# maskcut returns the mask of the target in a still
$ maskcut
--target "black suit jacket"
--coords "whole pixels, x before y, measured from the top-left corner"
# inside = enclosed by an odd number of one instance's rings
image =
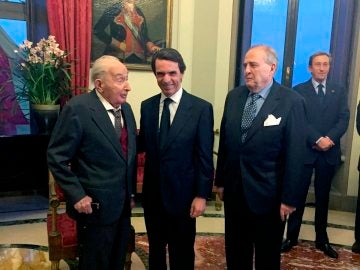
[[[179,216],[189,216],[192,200],[197,196],[207,198],[211,189],[213,178],[213,159],[212,155],[213,147],[213,112],[211,104],[184,91],[168,134],[167,140],[163,148],[159,149],[158,145],[159,119],[159,112],[160,94],[152,97],[142,102],[141,107],[141,115],[139,139],[141,150],[146,152],[146,158],[144,170],[143,195],[143,206],[145,210],[158,211],[158,206],[155,202],[160,200],[168,214]]]
[[[78,220],[82,218],[89,222],[101,224],[108,224],[118,219],[122,213],[126,199],[130,197],[135,179],[136,135],[136,123],[130,105],[126,103],[121,106],[125,116],[128,133],[128,158],[124,157],[119,139],[107,112],[94,91],[74,97],[65,105],[60,115],[51,137],[48,149],[48,165],[56,180],[63,190],[67,198],[67,208],[69,215]],[[101,203],[99,211],[94,211],[92,215],[79,214],[72,206],[86,195],[92,197],[93,202]],[[71,169],[68,167],[71,162]]]
[[[356,123],[356,128],[359,135],[360,135],[360,102],[357,107]],[[360,158],[359,156],[358,169],[360,172]]]
[[[329,82],[326,83],[326,94],[322,105],[321,105],[311,80],[311,79],[295,86],[294,90],[304,97],[307,117],[308,121],[307,148],[306,146],[305,164],[313,164],[320,154],[324,156],[329,164],[334,165],[338,164],[341,158],[340,139],[347,129],[349,120],[349,111],[347,103],[347,94],[345,89],[333,83]],[[321,152],[314,149],[312,147],[321,136],[327,136],[336,144],[327,151]]]
[[[224,196],[229,193],[243,191],[247,204],[254,213],[259,214],[269,213],[279,206],[281,202],[291,206],[296,206],[300,204],[299,190],[302,186],[300,174],[303,164],[303,153],[305,146],[305,134],[304,130],[305,122],[304,101],[297,93],[274,82],[265,101],[248,132],[245,142],[241,143],[241,124],[243,111],[249,91],[245,86],[238,87],[229,92],[226,101],[221,126],[215,185],[219,187],[224,187]],[[279,124],[269,125],[264,121],[272,114],[277,119],[281,118]]]

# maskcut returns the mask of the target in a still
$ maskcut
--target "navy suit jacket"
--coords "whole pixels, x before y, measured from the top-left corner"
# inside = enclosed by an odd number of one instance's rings
[[[48,149],[48,165],[57,182],[64,191],[67,198],[67,210],[70,216],[76,219],[84,219],[88,222],[99,224],[108,224],[118,219],[123,211],[125,201],[133,192],[136,165],[135,161],[136,155],[136,123],[130,105],[126,103],[121,106],[124,113],[128,132],[128,158],[124,156],[119,139],[107,112],[94,91],[90,93],[75,96],[65,105],[53,130]],[[93,201],[100,203],[100,209],[91,215],[79,214],[72,206],[86,195],[92,197]],[[71,169],[68,167],[71,162]]]
[[[168,134],[167,140],[162,149],[159,149],[158,143],[160,94],[154,96],[142,102],[141,107],[141,114],[139,140],[140,150],[146,152],[146,157],[144,170],[143,195],[143,204],[144,210],[154,211],[158,211],[158,205],[154,202],[160,200],[168,214],[179,216],[189,216],[191,204],[196,195],[207,199],[212,186],[214,169],[213,168],[213,112],[212,105],[206,101],[192,95],[188,93],[184,90],[174,118]]]
[[[349,123],[349,111],[347,103],[347,93],[344,88],[331,82],[327,81],[326,86],[326,94],[322,105],[321,105],[311,80],[311,79],[295,86],[294,90],[304,97],[308,124],[307,145],[305,159],[305,164],[313,164],[319,155],[323,155],[329,164],[334,165],[339,164],[341,156],[340,139],[346,131]],[[312,147],[321,136],[328,136],[336,145],[324,152],[315,150]]]
[[[218,158],[215,185],[219,187],[224,187],[224,197],[226,201],[226,194],[233,192],[243,192],[246,201],[251,210],[257,214],[268,213],[279,207],[281,202],[291,206],[298,206],[301,202],[299,195],[299,189],[303,189],[300,173],[303,165],[303,153],[305,146],[305,134],[304,130],[305,122],[304,101],[297,93],[274,82],[269,93],[248,132],[245,142],[241,143],[241,125],[243,110],[250,91],[244,86],[238,87],[229,92],[227,96],[221,125]],[[268,125],[265,121],[271,114],[277,119],[282,118],[278,124]]]

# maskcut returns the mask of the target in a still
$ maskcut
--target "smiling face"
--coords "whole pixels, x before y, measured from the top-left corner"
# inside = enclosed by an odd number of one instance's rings
[[[110,59],[105,59],[103,65],[105,68],[103,73],[96,79],[94,83],[97,90],[114,108],[118,108],[122,104],[126,102],[127,94],[131,89],[130,85],[128,81],[128,73],[127,69],[124,64],[119,61]]]
[[[326,79],[330,69],[330,58],[326,55],[318,55],[313,58],[312,61],[311,65],[308,68],[309,72],[311,72],[313,79],[320,83],[321,83]]]
[[[176,93],[181,87],[181,86],[183,75],[180,71],[178,62],[173,62],[173,61],[157,59],[155,63],[155,74],[157,81],[158,84],[162,92],[165,96],[169,97]]]
[[[259,46],[252,48],[246,53],[243,65],[244,69],[244,74],[246,86],[248,87],[250,91],[256,93],[263,89],[272,82],[274,74],[276,70],[276,63],[268,63],[267,58],[266,52],[264,47]]]

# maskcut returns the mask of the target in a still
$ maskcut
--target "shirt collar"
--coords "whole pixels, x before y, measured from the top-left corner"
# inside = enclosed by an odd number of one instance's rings
[[[171,98],[172,101],[178,104],[180,102],[183,92],[182,86],[178,91],[168,98]],[[162,93],[161,94],[160,103],[162,103],[167,97]]]
[[[317,89],[317,88],[320,83],[313,79],[312,77],[312,83],[315,89]],[[324,87],[325,89],[326,87],[326,78],[325,80],[321,82],[321,83]]]
[[[262,97],[260,98],[266,99],[266,98],[268,95],[273,84],[273,81],[271,81],[271,83],[257,93],[258,94]],[[252,92],[249,93],[249,94],[250,95]]]
[[[100,101],[103,105],[107,111],[112,110],[116,109],[114,110],[116,111],[118,110],[121,109],[121,104],[118,108],[114,108],[102,95],[98,92],[99,91],[95,89],[96,93],[99,98]]]

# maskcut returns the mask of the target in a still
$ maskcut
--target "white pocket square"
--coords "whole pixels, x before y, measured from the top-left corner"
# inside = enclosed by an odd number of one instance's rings
[[[264,126],[272,126],[279,125],[281,121],[281,117],[277,118],[275,118],[275,116],[271,114],[270,114],[264,122]]]

